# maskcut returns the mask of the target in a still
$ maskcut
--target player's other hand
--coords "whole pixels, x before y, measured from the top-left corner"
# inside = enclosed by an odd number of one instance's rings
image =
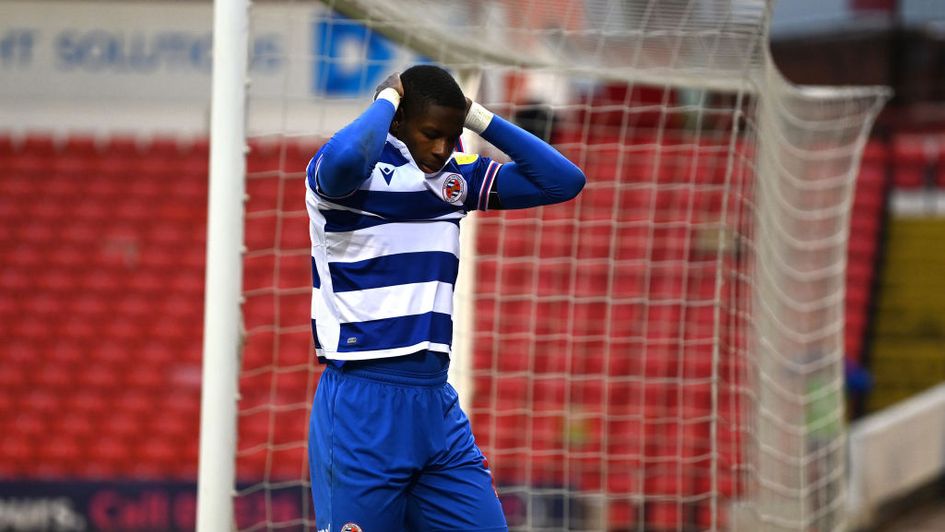
[[[404,95],[404,89],[401,81],[399,72],[394,72],[389,76],[380,84],[377,87],[374,96],[376,100],[378,94],[385,88],[394,88],[402,98]]]

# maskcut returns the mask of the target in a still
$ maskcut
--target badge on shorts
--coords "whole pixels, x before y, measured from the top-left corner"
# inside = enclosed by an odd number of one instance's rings
[[[461,201],[465,194],[465,190],[466,184],[464,179],[458,174],[448,174],[443,183],[442,193],[445,200],[450,203],[456,203]]]
[[[354,523],[349,522],[342,526],[340,532],[363,532],[361,527]]]

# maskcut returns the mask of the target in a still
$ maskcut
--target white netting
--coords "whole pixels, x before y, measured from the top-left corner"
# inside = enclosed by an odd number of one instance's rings
[[[374,87],[388,72],[426,57],[454,69],[479,102],[541,133],[586,171],[589,183],[578,200],[564,205],[516,212],[490,213],[463,221],[463,232],[477,231],[463,255],[470,282],[458,287],[457,336],[453,367],[479,444],[490,460],[511,527],[523,530],[672,530],[717,529],[835,530],[843,527],[842,290],[850,194],[863,142],[884,94],[880,91],[800,91],[781,80],[766,55],[766,27],[770,6],[766,1],[710,0],[497,0],[492,2],[340,0],[323,4],[267,1],[254,7],[253,32],[282,34],[285,42],[305,41],[311,54],[287,56],[287,77],[310,73],[312,94],[296,93],[291,79],[251,87],[245,297],[246,345],[240,381],[237,520],[239,529],[314,527],[305,457],[308,410],[320,370],[311,349],[309,248],[302,179],[306,162],[322,141],[362,111]],[[262,49],[253,62],[268,60]]]

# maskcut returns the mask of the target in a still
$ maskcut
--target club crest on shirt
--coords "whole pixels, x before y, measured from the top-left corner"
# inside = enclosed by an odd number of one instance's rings
[[[454,174],[448,174],[443,182],[442,188],[442,192],[444,200],[450,203],[461,203],[465,195],[466,182],[461,175],[453,173]]]
[[[363,532],[361,527],[354,523],[349,522],[343,525],[340,532]]]

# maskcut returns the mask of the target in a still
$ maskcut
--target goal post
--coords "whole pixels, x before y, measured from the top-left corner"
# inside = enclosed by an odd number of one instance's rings
[[[255,77],[245,100],[248,146],[243,287],[244,346],[241,360],[235,353],[239,332],[225,344],[205,344],[205,388],[201,443],[201,501],[235,498],[237,530],[314,526],[305,453],[308,411],[319,373],[310,340],[307,220],[302,199],[305,163],[323,141],[362,111],[379,77],[421,60],[451,68],[467,95],[546,138],[587,173],[587,187],[576,201],[540,209],[479,213],[462,221],[462,268],[457,285],[451,374],[480,445],[489,459],[512,530],[843,530],[845,436],[842,391],[844,273],[852,192],[865,139],[889,92],[881,88],[797,88],[780,76],[768,52],[768,23],[774,2],[763,0],[508,0],[489,2],[421,0],[275,0],[254,5],[249,35],[279,35],[284,50],[258,50],[243,69],[283,66],[277,77]],[[229,441],[213,428],[212,416],[239,420],[234,455],[211,456]],[[235,458],[236,485],[205,480],[204,469]],[[218,381],[239,361],[239,404]],[[478,153],[504,158],[484,140],[464,136]],[[240,260],[238,246],[207,259]],[[229,53],[215,54],[215,70]],[[215,304],[233,305],[217,292]],[[211,291],[208,266],[208,337]]]
[[[235,474],[237,385],[242,337],[240,302],[242,295],[243,235],[243,216],[246,132],[245,113],[248,56],[249,0],[216,0],[214,4],[213,71],[211,103],[210,171],[205,288],[203,353],[199,451],[197,529],[203,532],[228,528],[233,519],[233,494]]]

